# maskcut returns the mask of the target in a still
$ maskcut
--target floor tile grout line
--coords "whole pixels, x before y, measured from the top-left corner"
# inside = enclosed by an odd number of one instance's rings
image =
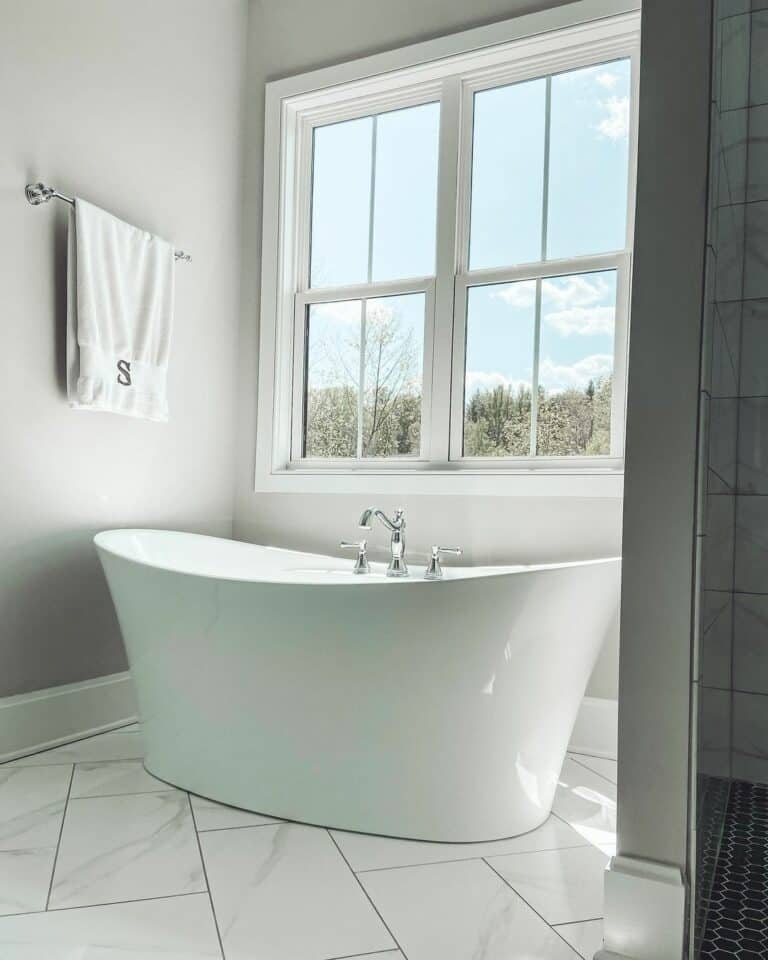
[[[552,810],[550,815],[556,818],[576,832],[580,836],[573,825],[568,821],[564,817]],[[585,839],[585,843],[592,845],[591,842]]]
[[[101,799],[112,799],[122,797],[142,796],[155,795],[176,792],[180,793],[186,792],[179,788],[162,788],[154,790],[136,791],[106,794],[90,794],[74,796],[70,796],[70,801]]]
[[[164,895],[113,901],[101,901],[97,903],[84,904],[62,907],[55,907],[48,909],[34,910],[0,916],[0,926],[2,921],[11,917],[41,915],[45,913],[57,914],[75,910],[86,910],[103,907],[125,905],[123,904],[150,902],[187,897],[206,896],[208,892],[203,890],[176,894],[164,894]]]
[[[407,954],[402,946],[397,939],[358,876],[352,868],[347,858],[329,828],[325,828],[325,831],[355,880],[363,894],[368,901],[385,928],[402,954],[404,960],[408,960]]]
[[[117,763],[133,761],[140,761],[142,757],[126,757],[102,759],[98,760],[96,759],[68,760],[52,761],[49,763],[28,763],[22,762],[32,756],[36,756],[39,754],[34,754],[0,763],[0,767],[7,765],[17,767],[22,767],[26,768],[33,767],[63,766],[81,764],[94,764]]]
[[[608,762],[617,763],[617,759],[614,757],[603,756],[596,754],[591,754],[576,750],[568,749],[566,752],[566,757],[584,757],[597,760],[602,760]]]
[[[363,953],[350,954],[325,958],[322,960],[358,960],[358,958],[362,958],[374,956],[377,957],[382,954],[399,952],[400,948],[396,947],[394,948],[388,948],[384,950],[371,951]]]
[[[555,924],[550,924],[553,928],[557,927],[557,928],[576,925],[584,923],[598,922],[604,920],[603,915],[598,917],[592,917],[581,920],[567,921]]]
[[[55,763],[37,764],[28,764],[22,763],[21,759],[3,761],[0,764],[0,771],[7,766],[10,769],[22,768],[26,769],[33,768],[45,768],[57,766],[75,766],[84,762],[118,762],[116,761],[87,761],[63,760]]]
[[[567,752],[566,758],[574,761],[592,772],[594,772],[605,779],[610,779],[587,765],[586,761],[595,760],[612,763],[617,766],[618,761],[612,759],[571,752]],[[718,612],[718,616],[727,606],[727,599]]]
[[[48,889],[45,905],[45,911],[49,910],[50,903],[54,882],[55,872],[57,865],[63,833],[69,802],[72,785],[74,778],[75,766],[73,762],[71,766],[71,771],[66,795],[62,812],[62,817],[57,840]]]
[[[449,863],[455,863],[474,862],[483,860],[487,857],[526,856],[532,854],[570,849],[579,849],[593,845],[584,839],[581,843],[555,847],[546,847],[534,850],[527,850],[509,851],[505,853],[496,853],[478,854],[466,857],[460,857],[414,863],[401,864],[383,867],[365,868],[352,871],[358,874],[365,874],[375,872],[383,872],[392,870],[416,868]]]
[[[198,830],[190,793],[186,792],[187,801],[191,816],[201,863],[203,871],[203,875],[219,944],[222,960],[226,960],[226,956],[218,920],[212,896],[211,887],[208,877],[207,869]]]
[[[571,755],[571,759],[578,765],[604,780],[608,783],[617,788],[617,783],[611,780],[607,777],[577,759],[576,759],[575,755]]]
[[[485,865],[524,903],[528,906],[530,910],[538,916],[573,952],[577,957],[582,955],[557,931],[555,926],[547,921],[538,910],[537,910],[523,897],[521,893],[517,890],[489,863],[487,859],[483,858]]]
[[[573,824],[568,821],[564,816],[552,810],[550,815],[556,818],[569,827],[580,836],[582,836]],[[602,849],[601,845],[583,838],[585,840],[584,844],[578,846],[590,846],[596,849]],[[616,834],[615,829],[613,833],[614,837],[614,843]],[[600,808],[605,809],[602,804]],[[609,845],[609,843],[602,845],[602,846]],[[577,847],[573,847],[574,850]]]
[[[221,832],[226,831],[251,829],[271,826],[273,827],[288,823],[294,823],[294,821],[282,820],[275,819],[266,823],[260,824],[247,824],[235,825],[227,827],[197,828],[197,833]]]
[[[138,903],[155,900],[175,899],[187,896],[202,896],[207,894],[207,890],[196,890],[183,893],[175,894],[165,894],[158,896],[142,898],[138,898],[122,901],[99,901],[95,903],[69,906],[70,907],[55,907],[49,908],[46,912],[51,914],[60,913],[71,910],[83,909],[93,907],[105,907],[129,903]]]

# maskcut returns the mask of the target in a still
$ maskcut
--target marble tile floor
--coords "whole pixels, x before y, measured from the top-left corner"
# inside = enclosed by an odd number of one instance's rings
[[[572,754],[564,763],[552,816],[542,827],[524,836],[487,843],[443,844],[390,839],[308,826],[242,811],[187,794],[153,778],[142,766],[141,730],[136,724],[0,765],[0,958],[8,960],[203,960],[536,960],[590,960],[602,944],[603,872],[615,845],[616,763]]]

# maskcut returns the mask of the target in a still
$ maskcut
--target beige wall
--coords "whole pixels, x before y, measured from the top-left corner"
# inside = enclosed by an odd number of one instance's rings
[[[327,553],[341,537],[353,536],[362,502],[355,496],[254,493],[253,480],[259,301],[264,85],[267,81],[559,4],[551,2],[530,3],[519,0],[476,0],[470,6],[462,0],[323,0],[251,0],[247,91],[245,203],[239,390],[235,528],[237,538],[286,546],[305,546]],[[375,498],[383,507],[405,505],[409,515],[409,552],[424,552],[431,543],[459,544],[473,563],[555,558],[579,558],[620,553],[622,504],[618,500],[532,499],[513,497],[396,497],[387,494]],[[616,629],[609,636],[588,692],[594,696],[616,697],[618,644]]]
[[[127,525],[171,527],[231,535],[234,389],[238,302],[242,79],[247,8],[244,0],[0,0],[0,291],[4,343],[0,355],[0,696],[111,673],[126,666],[116,622],[90,539],[99,528]],[[60,203],[32,209],[24,199],[23,184],[40,179],[87,198],[122,217],[168,237],[193,253],[193,263],[177,266],[177,299],[170,379],[171,422],[165,425],[69,410],[64,396],[65,265],[66,211]]]

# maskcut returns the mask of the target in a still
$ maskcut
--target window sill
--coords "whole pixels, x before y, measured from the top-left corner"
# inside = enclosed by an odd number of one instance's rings
[[[370,494],[493,496],[541,498],[552,497],[568,497],[590,499],[621,499],[623,495],[623,469],[540,469],[481,470],[461,469],[447,470],[389,469],[385,471],[367,470],[340,470],[303,467],[256,474],[255,492],[318,494]]]

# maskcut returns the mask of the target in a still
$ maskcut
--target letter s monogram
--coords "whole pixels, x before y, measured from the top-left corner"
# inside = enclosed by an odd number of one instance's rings
[[[117,363],[118,374],[117,379],[118,384],[125,386],[130,386],[132,383],[130,370],[131,366],[130,361],[120,360]]]

